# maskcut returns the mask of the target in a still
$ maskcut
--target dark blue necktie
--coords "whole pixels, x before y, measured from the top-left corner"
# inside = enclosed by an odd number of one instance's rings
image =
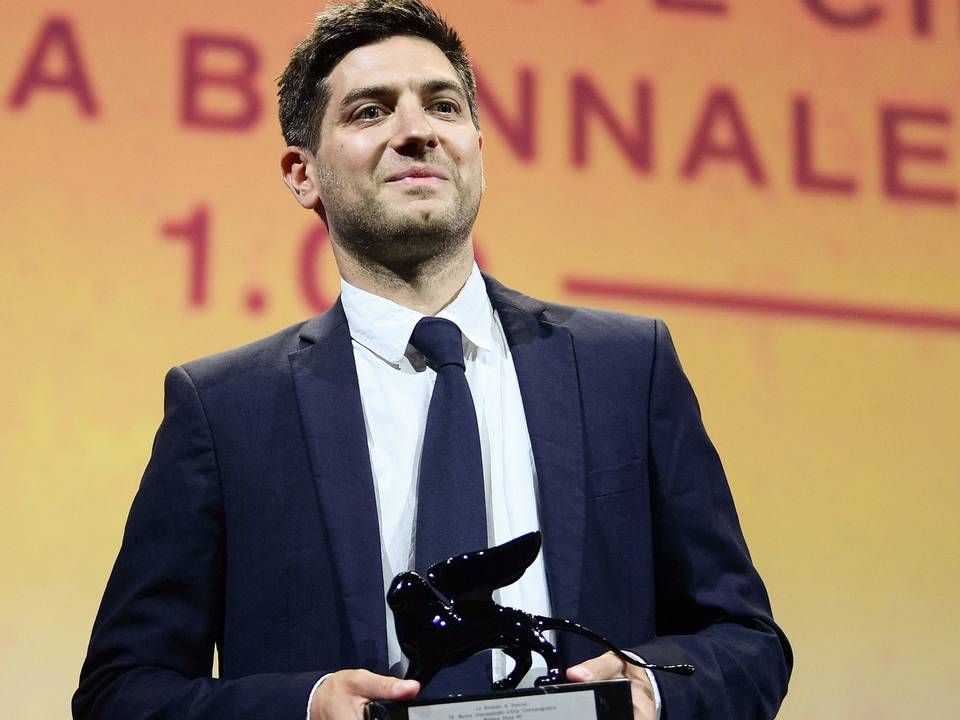
[[[466,378],[461,332],[452,321],[426,316],[416,324],[410,342],[426,359],[437,375],[428,413],[420,463],[416,528],[415,565],[418,572],[423,576],[431,565],[448,557],[488,547],[481,448],[475,406]],[[425,695],[431,698],[452,694],[489,693],[491,678],[491,659],[488,651],[438,674],[426,689]]]

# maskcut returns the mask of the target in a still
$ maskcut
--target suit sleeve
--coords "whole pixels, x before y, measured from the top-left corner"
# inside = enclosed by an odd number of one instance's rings
[[[789,642],[773,620],[766,590],[751,561],[720,460],[703,427],[698,403],[681,367],[666,326],[657,320],[655,357],[650,388],[650,466],[652,489],[655,566],[657,639],[632,650],[652,663],[692,663],[697,669],[692,678],[656,672],[663,703],[663,720],[713,719],[756,720],[774,717],[785,694],[793,660]]]
[[[184,368],[174,368],[166,375],[164,418],[154,442],[153,452],[130,511],[120,551],[105,591],[72,705],[74,719],[133,720],[198,720],[256,718],[302,720],[309,693],[322,672],[262,674],[227,680],[211,678],[213,648],[222,638],[224,604],[225,532],[220,481],[213,438],[196,389]]]

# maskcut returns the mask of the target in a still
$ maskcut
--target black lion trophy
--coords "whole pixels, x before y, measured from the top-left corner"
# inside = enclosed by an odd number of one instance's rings
[[[387,602],[394,614],[399,645],[410,662],[406,678],[419,681],[423,689],[442,668],[458,664],[477,653],[499,648],[515,661],[515,667],[505,678],[494,683],[491,690],[498,693],[514,690],[532,665],[532,652],[543,656],[548,672],[534,681],[539,691],[515,691],[511,696],[582,689],[611,683],[566,685],[558,651],[543,635],[546,630],[570,631],[585,637],[614,652],[621,660],[635,666],[686,675],[694,673],[692,665],[657,665],[640,661],[624,653],[604,637],[570,620],[540,616],[497,604],[493,599],[493,591],[516,582],[539,554],[542,534],[531,532],[501,545],[452,557],[433,565],[424,578],[415,572],[404,572],[395,577],[387,594]],[[408,703],[372,703],[376,705],[405,705],[402,713],[369,713],[370,717],[397,718],[415,717],[448,717],[444,715],[415,715],[412,710],[421,700]],[[624,692],[629,710],[629,684],[625,681],[612,681]],[[538,708],[535,715],[540,718],[552,717]],[[601,709],[601,696],[597,693],[597,710]],[[593,717],[615,716],[601,713]]]

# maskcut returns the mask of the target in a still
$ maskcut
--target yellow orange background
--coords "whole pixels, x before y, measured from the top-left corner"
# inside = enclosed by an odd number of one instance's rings
[[[960,322],[940,327],[739,311],[703,305],[571,293],[571,277],[945,315],[960,316],[960,210],[956,204],[895,201],[883,192],[879,108],[885,104],[943,109],[951,121],[903,131],[912,141],[943,147],[945,160],[904,164],[910,182],[960,189],[960,9],[955,2],[932,0],[927,34],[919,34],[905,0],[828,3],[845,12],[873,4],[882,15],[870,28],[842,30],[820,21],[803,1],[727,0],[725,14],[683,11],[652,0],[448,0],[436,3],[461,31],[490,90],[512,121],[521,122],[515,84],[521,67],[534,72],[536,154],[522,163],[481,106],[488,187],[477,230],[484,263],[503,282],[543,298],[666,318],[727,470],[754,559],[767,583],[776,615],[793,642],[797,663],[782,718],[955,718],[960,712],[956,659],[960,638],[957,509],[960,505]],[[172,365],[253,339],[312,314],[298,273],[303,237],[316,223],[291,201],[279,178],[274,79],[319,7],[306,2],[162,2],[15,0],[0,10],[0,135],[3,151],[0,169],[0,325],[4,346],[0,359],[0,713],[30,720],[65,718],[100,596],[161,414],[162,374]],[[264,110],[253,127],[233,133],[181,124],[182,42],[191,31],[243,37],[261,57],[254,85]],[[627,129],[633,127],[633,85],[648,81],[654,102],[654,163],[646,174],[633,168],[601,122],[590,119],[588,163],[572,165],[571,77],[587,74]],[[699,177],[684,181],[679,171],[707,95],[720,86],[734,94],[768,181],[758,188],[735,162],[706,162]],[[85,117],[71,93],[37,89],[17,108],[9,100],[42,28],[54,15],[68,19],[100,112]],[[793,181],[791,106],[797,94],[811,101],[817,167],[857,178],[853,196],[804,192]],[[207,208],[210,250],[206,303],[188,304],[188,247],[164,238],[163,223],[185,220],[198,206]],[[324,250],[315,271],[326,296],[336,295],[336,269]],[[263,291],[266,307],[255,314],[244,303],[251,289]],[[232,97],[213,93],[207,100],[230,111]]]

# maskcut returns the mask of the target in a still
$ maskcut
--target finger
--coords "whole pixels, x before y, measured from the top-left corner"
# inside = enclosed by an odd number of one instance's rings
[[[420,689],[420,682],[413,680],[399,680],[394,683],[392,694],[389,699],[396,700],[409,700],[414,698],[418,693]]]
[[[364,670],[350,671],[348,686],[351,693],[361,697],[370,699],[403,700],[412,698],[419,692],[420,684],[414,680],[403,680],[377,674]]]
[[[611,679],[624,677],[624,664],[622,660],[612,653],[607,653],[598,657],[593,658],[568,669],[566,674],[568,679],[574,682],[585,682]]]

